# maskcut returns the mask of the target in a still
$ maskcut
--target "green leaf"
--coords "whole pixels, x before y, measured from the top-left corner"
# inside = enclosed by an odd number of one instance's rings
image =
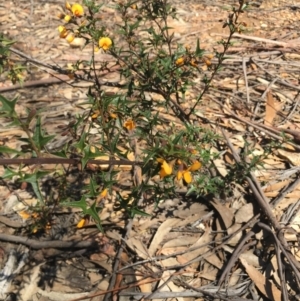
[[[197,40],[197,45],[195,53],[196,56],[201,57],[203,56],[204,50],[200,48],[200,46],[199,37]]]
[[[82,168],[86,168],[85,167],[88,161],[91,157],[91,153],[92,155],[90,148],[91,147],[87,145],[84,149],[83,152],[84,155],[82,159],[81,160]]]
[[[1,34],[0,39],[0,41],[3,47],[4,45],[5,47],[13,45],[13,44],[17,42],[15,41],[4,38]],[[0,48],[2,48],[1,46]]]
[[[44,201],[39,188],[38,184],[38,180],[42,177],[48,174],[50,172],[42,171],[38,171],[33,174],[26,174],[23,178],[22,180],[26,182],[31,184],[34,191],[37,197],[44,206]]]
[[[94,220],[99,231],[103,232],[103,229],[101,225],[101,220],[98,213],[96,206],[96,200],[89,208],[86,200],[86,196],[82,196],[81,200],[80,201],[72,202],[64,202],[59,204],[63,205],[61,206],[78,208],[82,209],[83,213],[83,214],[91,216]]]
[[[79,141],[77,141],[79,142],[75,144],[75,148],[76,147],[81,151],[83,151],[86,145],[85,139],[86,140],[87,133],[83,133],[81,136]]]
[[[68,158],[68,157],[65,150],[61,150],[61,151],[51,153],[54,154],[52,155],[63,158]]]
[[[4,169],[6,170],[5,171],[2,177],[4,179],[10,179],[14,176],[19,175],[19,173],[14,171],[8,167]]]
[[[45,145],[55,137],[55,135],[48,136],[44,136],[44,134],[41,128],[41,120],[40,115],[37,120],[37,121],[33,135],[33,137],[32,138],[34,142],[36,147],[39,149],[37,150],[42,150]]]
[[[133,207],[132,209],[131,207],[130,214],[132,218],[137,214],[138,215],[149,217],[151,216],[151,215],[141,210],[136,207]]]
[[[0,95],[0,102],[2,103],[2,107],[0,109],[0,113],[3,113],[4,116],[11,117],[16,117],[15,108],[16,103],[18,99],[17,97],[10,101],[4,97],[5,96]]]
[[[0,146],[0,153],[11,154],[21,154],[22,152],[16,150],[8,147],[6,146]]]
[[[83,213],[85,213],[87,208],[87,204],[86,199],[83,195],[81,199],[79,200],[81,201],[69,202],[61,202],[60,205],[67,207],[71,207],[78,208],[82,209]]]
[[[89,198],[96,197],[98,195],[98,191],[97,190],[98,186],[95,179],[94,178],[93,176],[90,180],[89,184],[87,185],[88,193],[84,195],[87,197],[91,197]]]
[[[85,214],[87,214],[91,216],[94,220],[98,229],[99,229],[99,231],[103,232],[103,229],[101,225],[101,220],[98,213],[96,206],[96,200],[91,207],[86,210]]]

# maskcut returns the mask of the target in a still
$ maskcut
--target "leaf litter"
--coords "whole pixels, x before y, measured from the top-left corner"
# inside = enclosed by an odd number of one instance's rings
[[[113,227],[106,235],[99,233],[91,223],[78,230],[76,226],[81,217],[77,210],[57,211],[56,229],[52,229],[48,238],[65,241],[72,237],[80,241],[93,237],[97,243],[97,251],[88,253],[73,250],[65,252],[51,247],[30,252],[35,266],[27,261],[27,274],[14,266],[8,269],[5,263],[15,261],[24,264],[18,255],[7,253],[10,248],[22,254],[28,251],[10,243],[1,243],[1,266],[10,277],[23,279],[15,282],[7,293],[14,292],[19,300],[32,300],[40,295],[51,300],[87,298],[98,294],[99,301],[109,288],[109,276],[116,272],[120,280],[115,286],[119,300],[125,300],[129,297],[169,300],[202,300],[213,296],[222,300],[246,297],[258,300],[281,300],[285,290],[291,297],[299,295],[299,267],[295,262],[287,267],[286,283],[282,283],[278,241],[265,229],[251,234],[251,222],[260,212],[248,189],[237,183],[231,187],[233,198],[224,200],[220,197],[185,197],[179,190],[177,199],[163,200],[157,207],[153,204],[145,205],[145,211],[153,217],[138,217],[133,220],[132,229],[124,240],[127,248],[123,249],[117,272],[112,268],[122,238],[120,231],[126,224],[122,214],[114,211],[113,196],[103,200],[104,209],[100,215],[104,226]],[[278,1],[265,1],[260,11],[253,9],[245,16],[249,29],[248,40],[238,35],[210,92],[205,99],[205,103],[197,108],[198,123],[209,117],[211,129],[221,134],[220,126],[225,128],[233,147],[233,151],[224,144],[225,152],[217,148],[213,151],[224,153],[214,163],[218,172],[225,177],[233,164],[235,152],[242,154],[246,146],[252,150],[243,159],[250,163],[254,155],[263,151],[261,144],[270,131],[280,140],[285,129],[295,131],[285,133],[296,141],[299,129],[298,88],[297,74],[300,63],[293,49],[298,47],[297,25],[293,21],[299,19],[299,13],[291,4]],[[300,261],[298,236],[300,231],[299,194],[299,146],[293,142],[271,151],[253,173],[257,179],[276,219],[289,227],[283,234],[296,261]],[[224,34],[215,17],[219,12],[222,19],[227,13],[219,9],[222,3],[206,1],[204,5],[190,2],[191,10],[178,2],[180,17],[171,24],[177,39],[193,44],[200,33],[204,48],[217,47],[215,40]],[[36,103],[37,108],[46,105],[49,110],[44,117],[48,133],[55,133],[55,125],[65,124],[66,114],[79,110],[73,103],[80,103],[86,98],[82,88],[73,89],[59,86],[59,88],[34,88],[34,97],[27,89],[19,90],[23,102],[18,109],[21,113],[28,104]],[[27,44],[23,41],[19,46],[25,53],[29,51],[33,57],[58,60],[57,53],[65,51],[67,46],[53,36],[52,29],[37,30],[35,35],[30,35]],[[21,190],[11,191],[1,185],[1,211],[22,228],[26,222],[21,212],[30,208],[35,199],[28,200],[28,195]],[[17,40],[20,33],[8,24],[18,21],[17,28],[28,18],[42,25],[46,22],[40,13],[31,15],[25,2],[19,1],[18,6],[25,6],[20,16],[13,9],[8,16],[0,15],[9,34]],[[15,233],[2,213],[0,217],[1,233],[11,235]],[[1,139],[6,136],[12,137],[10,144],[14,149],[19,149],[15,138],[20,132],[1,130]],[[37,8],[43,11],[56,10],[63,3],[51,3]],[[128,176],[128,170],[124,170],[123,179],[129,190],[133,180]],[[54,283],[40,283],[40,274],[49,276]],[[166,112],[160,112],[162,117],[176,122],[176,118]],[[188,102],[192,102],[197,92],[197,87],[190,92]],[[52,262],[57,270],[65,270],[61,276],[50,268]],[[78,172],[75,168],[72,181],[78,182]],[[199,17],[203,22],[203,29],[199,32]],[[38,287],[27,283],[25,279],[39,284]],[[274,45],[274,40],[280,41],[284,47]],[[242,245],[241,240],[248,234],[249,239]],[[58,145],[65,142],[61,136],[57,141]],[[44,45],[40,49],[36,39]],[[69,58],[56,63],[64,64]],[[112,74],[108,81],[118,75]],[[113,15],[108,6],[107,13]],[[8,4],[2,4],[7,9]]]

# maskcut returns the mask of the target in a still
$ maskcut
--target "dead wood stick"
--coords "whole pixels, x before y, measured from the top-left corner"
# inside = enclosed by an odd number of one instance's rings
[[[28,61],[44,67],[50,69],[60,69],[57,67],[55,67],[49,64],[43,62],[39,60],[35,59],[19,50],[15,48],[11,47],[9,50],[19,56],[24,58]]]
[[[0,93],[26,88],[47,85],[62,83],[65,81],[67,81],[71,79],[66,75],[58,75],[57,77],[44,79],[38,80],[34,80],[26,82],[25,82],[22,84],[17,84],[10,86],[0,88]]]
[[[126,226],[126,231],[121,244],[118,251],[113,268],[113,272],[110,281],[109,285],[108,290],[111,290],[117,286],[118,286],[117,281],[117,277],[118,271],[120,268],[121,260],[121,256],[123,252],[126,239],[128,239],[133,225],[133,218],[131,218],[128,222]],[[135,158],[139,159],[140,157],[140,153],[141,153],[136,140],[134,133],[128,134],[129,136],[130,144],[131,146],[134,150],[135,154]],[[135,186],[140,186],[142,182],[142,172],[140,166],[134,166],[134,182]],[[111,294],[109,293],[105,294],[103,301],[107,301],[114,298],[116,293],[115,292]],[[143,199],[142,196],[138,202],[139,207],[143,202]]]
[[[217,284],[219,286],[219,290],[220,289],[223,282],[225,282],[225,286],[226,285],[229,274],[230,271],[233,266],[245,249],[252,245],[256,244],[256,241],[251,241],[250,243],[246,244],[246,243],[251,237],[255,235],[256,234],[252,231],[251,231],[247,233],[247,234],[239,243],[232,254],[230,259],[227,264],[220,277]]]
[[[40,241],[32,239],[27,238],[29,237],[24,237],[0,233],[0,241],[3,241],[15,243],[22,244],[34,249],[53,248],[61,249],[65,249],[76,248],[74,249],[87,248],[94,247],[97,245],[96,242],[92,241],[62,241],[58,240],[46,241]]]
[[[0,216],[0,223],[2,223],[10,227],[15,228],[21,228],[25,226],[20,222],[12,220],[9,218],[4,216]]]
[[[272,44],[284,47],[290,47],[291,45],[291,43],[289,42],[282,42],[268,39],[257,37],[244,35],[235,33],[234,35],[233,33],[233,37],[249,40],[266,43]],[[210,34],[213,36],[226,36],[227,38],[227,35],[215,33]]]
[[[287,259],[290,257],[285,250],[276,236],[273,232],[271,228],[263,223],[259,222],[257,225],[262,228],[268,231],[273,237],[275,242],[276,254],[277,263],[278,265],[279,275],[281,282],[281,288],[283,295],[283,299],[284,301],[288,301],[289,300],[286,285],[285,278],[283,270],[283,266],[280,254],[280,251],[284,254]],[[290,262],[293,270],[298,277],[296,277],[296,280],[298,284],[298,288],[300,285],[299,272],[292,262]]]
[[[268,219],[269,219],[270,223],[274,229],[276,234],[279,237],[276,237],[282,246],[283,252],[294,270],[299,282],[300,280],[300,275],[299,271],[300,269],[300,265],[291,252],[288,244],[283,234],[283,229],[280,224],[275,217],[270,206],[268,201],[263,192],[259,183],[251,171],[250,173],[251,177],[245,177],[253,193],[256,198],[258,204]],[[241,164],[241,160],[238,154],[234,148],[231,142],[227,136],[224,130],[222,129],[223,135],[227,142],[227,144],[231,151],[236,162]],[[275,233],[274,236],[275,238]]]
[[[50,164],[77,164],[81,163],[80,159],[62,158],[43,158],[37,157],[39,158],[28,158],[4,159],[0,158],[0,165],[18,165],[22,164],[29,165]],[[144,162],[136,161],[131,161],[123,159],[117,160],[116,159],[104,160],[90,159],[92,160],[88,160],[87,164],[108,165],[128,165],[132,166],[137,165],[142,165],[143,163]]]
[[[280,231],[281,227],[279,223],[275,217],[270,207],[269,203],[262,190],[257,180],[254,181],[254,175],[250,173],[251,175],[251,179],[250,177],[246,177],[247,182],[248,182],[251,189],[256,198],[257,201],[260,207],[269,219],[276,232]],[[226,141],[228,146],[231,151],[235,161],[239,164],[242,163],[242,162],[239,156],[228,137],[224,130],[225,129],[221,129],[223,135]]]
[[[213,298],[218,299],[225,301],[252,301],[249,299],[235,297],[231,297],[227,298],[218,294],[213,294],[215,293],[208,292],[204,289],[200,291],[195,291],[195,288],[191,286],[191,290],[189,291],[187,290],[179,292],[165,291],[159,292],[155,292],[155,295],[151,298],[150,299],[174,299],[182,297],[183,298],[192,297],[196,297],[201,299],[202,301],[203,299],[199,297],[209,296]],[[118,295],[121,296],[126,296],[136,298],[139,300],[147,300],[146,297],[149,299],[147,296],[147,293],[137,292],[128,292],[124,291],[126,292],[119,292]],[[186,284],[185,282],[184,285]]]
[[[265,125],[254,122],[246,119],[247,118],[242,118],[240,117],[232,111],[226,108],[226,109],[225,113],[229,115],[239,121],[243,123],[253,127],[259,130],[267,133],[270,137],[283,141],[283,138],[279,135],[286,129],[282,129],[282,131],[281,131],[273,127],[269,127]],[[288,144],[292,145],[295,149],[299,151],[300,150],[300,146],[294,143],[287,141]],[[214,102],[218,104],[221,108],[223,107],[222,103],[217,100],[213,99]],[[292,133],[289,131],[285,131],[290,134]],[[296,137],[293,134],[294,138]],[[278,134],[273,134],[276,133]]]

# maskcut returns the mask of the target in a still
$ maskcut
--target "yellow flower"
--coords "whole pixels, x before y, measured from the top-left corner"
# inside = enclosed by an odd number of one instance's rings
[[[187,53],[190,53],[191,49],[191,45],[185,45],[185,49]]]
[[[196,59],[192,58],[190,62],[190,65],[194,67],[197,67],[198,65],[198,63]]]
[[[205,57],[203,57],[203,62],[207,65],[205,66],[209,66],[207,67],[211,66],[211,60],[209,58]]]
[[[191,173],[188,169],[186,170],[179,170],[177,173],[177,180],[181,180],[183,178],[186,183],[188,184],[192,182],[192,177]]]
[[[188,170],[193,171],[195,171],[201,168],[202,164],[198,161],[196,161],[198,160],[194,161],[192,165],[188,168]]]
[[[95,110],[91,116],[92,120],[93,120],[97,119],[101,112],[99,110]]]
[[[74,73],[69,73],[67,74],[70,79],[74,79],[75,78]]]
[[[64,21],[67,22],[68,22],[73,18],[69,15],[65,15],[64,17]]]
[[[65,37],[69,34],[68,33],[67,29],[63,26],[59,26],[58,29],[58,30],[60,34],[60,38],[67,38]]]
[[[124,123],[124,127],[128,129],[129,130],[133,130],[136,126],[134,121],[130,119],[128,120]]]
[[[112,44],[112,40],[108,37],[103,37],[99,39],[99,47],[106,51],[107,50],[111,48]]]
[[[68,43],[72,43],[75,38],[76,37],[72,34],[69,34],[66,38],[66,39]]]
[[[57,16],[59,19],[64,19],[65,18],[65,14],[61,13],[58,13]]]
[[[108,190],[106,187],[100,194],[101,199],[102,198],[105,198],[107,196]]]
[[[84,10],[82,6],[80,4],[76,3],[72,5],[71,10],[74,16],[79,17],[80,17],[84,15]]]
[[[161,179],[162,178],[163,178],[167,176],[172,174],[172,166],[165,161],[164,159],[160,158],[157,159],[157,160],[160,164],[161,162],[161,169],[159,174]]]
[[[71,11],[71,7],[72,8],[69,2],[66,1],[65,5],[66,9]]]
[[[202,164],[198,161],[196,160],[190,167],[183,169],[183,165],[182,163],[181,168],[177,173],[177,180],[181,180],[183,178],[185,182],[186,183],[188,184],[192,182],[193,177],[192,176],[191,171],[195,171],[201,168]]]
[[[118,115],[116,113],[110,112],[110,117],[113,119],[117,119],[118,117]]]
[[[76,227],[79,229],[84,227],[86,223],[86,221],[84,217],[83,219],[82,219],[78,222]]]
[[[205,66],[209,66],[207,67],[211,66],[212,62],[211,64],[211,58],[212,60],[213,56],[212,54],[207,54],[209,55],[206,55],[202,57],[202,61],[207,65]]]
[[[183,65],[185,61],[184,57],[181,57],[179,58],[175,61],[175,63],[178,67],[179,66]]]
[[[26,211],[24,210],[17,213],[22,217],[22,218],[26,220],[27,219],[28,219],[33,215],[31,215]]]

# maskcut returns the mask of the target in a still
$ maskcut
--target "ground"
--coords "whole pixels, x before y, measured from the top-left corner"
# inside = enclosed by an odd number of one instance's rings
[[[300,1],[264,1],[260,6],[252,6],[243,14],[244,32],[235,36],[224,63],[207,96],[198,108],[195,122],[214,131],[224,138],[214,151],[223,154],[213,162],[217,173],[224,177],[235,160],[250,148],[252,156],[262,154],[265,141],[270,137],[280,142],[284,133],[291,138],[291,143],[273,150],[249,177],[248,184],[232,184],[230,198],[218,194],[200,197],[185,197],[185,191],[179,191],[176,198],[163,200],[158,206],[146,204],[143,209],[152,217],[137,217],[132,220],[127,219],[107,200],[101,215],[105,232],[101,234],[92,222],[82,229],[75,228],[82,216],[81,210],[61,208],[54,214],[52,228],[39,237],[27,232],[25,218],[20,213],[38,201],[28,186],[7,185],[3,179],[0,183],[0,292],[0,300],[10,296],[20,300],[133,300],[142,298],[168,300],[282,300],[296,300],[299,290],[299,254],[297,237],[300,231],[299,174],[300,159],[299,154],[299,59],[300,39],[299,35]],[[55,149],[68,142],[69,137],[63,135],[62,127],[67,125],[77,113],[81,113],[86,108],[80,104],[86,100],[87,82],[72,82],[64,75],[56,74],[44,64],[66,67],[68,63],[89,58],[91,49],[72,46],[58,36],[57,27],[60,23],[56,13],[63,10],[64,1],[33,1],[14,0],[0,4],[0,31],[15,41],[15,58],[28,66],[24,86],[13,85],[2,76],[0,84],[0,93],[8,98],[19,96],[17,110],[22,116],[27,108],[41,110],[43,124],[48,134],[55,134],[56,138],[49,147]],[[172,1],[177,10],[178,18],[169,22],[177,42],[193,47],[199,37],[202,48],[210,52],[221,47],[217,42],[228,35],[227,29],[222,27],[230,6],[237,3],[229,1]],[[19,136],[25,137],[24,132],[3,122],[0,134],[1,144],[20,150]],[[101,16],[111,30],[119,22],[110,2],[106,0]],[[68,180],[74,183],[72,195],[79,194],[84,175],[75,167]],[[117,71],[102,75],[104,81],[118,82],[119,78]],[[125,167],[119,181],[130,189],[128,171]],[[99,62],[111,59],[107,54],[98,53],[95,60]],[[201,87],[196,86],[188,95],[191,102]],[[176,117],[161,111],[161,116],[176,123]],[[56,185],[49,180],[46,184],[50,193]],[[117,88],[108,86],[107,91],[113,94]],[[0,175],[4,175],[4,166],[1,162]],[[284,296],[285,289],[290,296]],[[246,155],[243,159],[252,160]],[[48,169],[49,165],[40,168]]]

